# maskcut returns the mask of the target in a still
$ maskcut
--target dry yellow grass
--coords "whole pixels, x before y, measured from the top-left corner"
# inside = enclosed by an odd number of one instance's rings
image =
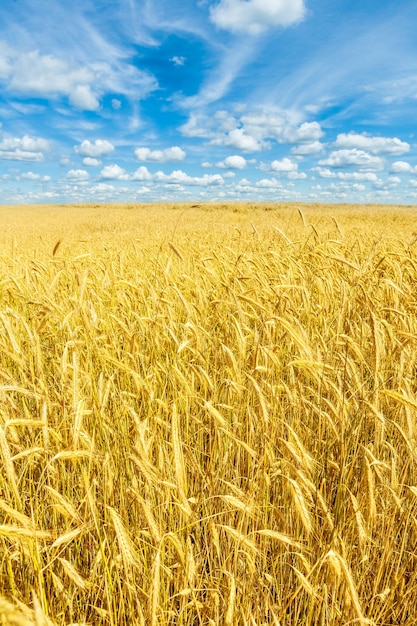
[[[1,624],[66,625],[279,625],[416,624],[417,618],[417,227],[413,208],[287,205],[117,206],[100,207],[1,207],[0,264],[0,616]]]

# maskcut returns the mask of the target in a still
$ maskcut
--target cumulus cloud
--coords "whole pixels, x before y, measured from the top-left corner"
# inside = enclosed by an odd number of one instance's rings
[[[48,141],[42,138],[37,138],[26,135],[21,138],[9,137],[5,137],[0,143],[0,159],[23,161],[31,161],[38,162],[44,160],[44,152],[51,150],[50,149],[50,145]]]
[[[417,171],[417,166],[411,166],[408,162],[402,161],[395,161],[391,166],[391,171],[397,173],[416,173]]]
[[[335,183],[331,183],[328,188],[338,192],[342,191],[346,191],[350,192],[357,191],[361,192],[366,190],[366,185],[360,183],[339,182]]]
[[[319,140],[324,134],[319,123],[317,122],[305,122],[298,126],[292,126],[284,127],[280,135],[280,140],[284,143],[295,144],[300,143],[311,144],[311,143]]]
[[[164,183],[171,185],[189,185],[204,186],[224,184],[224,178],[219,174],[214,174],[210,175],[206,174],[201,177],[193,177],[181,170],[174,170],[171,174],[167,174],[160,170],[153,174],[144,166],[139,167],[133,174],[129,174],[117,164],[113,164],[104,167],[99,175],[103,179],[112,180],[135,181],[150,181]]]
[[[83,159],[83,163],[84,165],[89,167],[93,167],[101,165],[101,161],[95,158],[87,157]]]
[[[305,179],[307,178],[307,174],[304,172],[292,171],[288,173],[288,178],[291,179],[295,180],[296,179]]]
[[[100,105],[98,98],[94,94],[91,89],[90,85],[77,85],[69,95],[69,101],[73,106],[82,110],[90,111],[94,111],[98,109]]]
[[[175,146],[161,150],[151,150],[145,147],[140,147],[135,149],[135,156],[139,161],[166,162],[170,161],[173,162],[177,161],[178,162],[184,160],[186,156],[186,152],[177,146]]]
[[[208,124],[208,120],[205,119],[201,116],[196,115],[195,113],[191,113],[187,122],[182,125],[179,130],[180,130],[183,136],[192,138],[197,137],[205,137],[210,136],[210,132],[207,128]]]
[[[322,178],[337,178],[341,180],[348,180],[361,181],[376,182],[378,179],[375,173],[371,172],[348,172],[336,171],[321,167],[316,167],[311,170],[316,173]]]
[[[116,164],[106,165],[100,172],[100,177],[103,179],[128,180],[129,176],[123,168]]]
[[[254,35],[258,34],[270,27],[277,26],[286,27],[302,19],[305,14],[304,0],[222,0],[210,9],[210,18],[214,24],[223,29],[233,32],[237,32],[248,33]]]
[[[79,155],[85,157],[90,157],[94,159],[110,154],[114,151],[114,145],[110,142],[106,140],[96,139],[93,143],[88,140],[84,140],[81,144],[74,147],[75,152]]]
[[[145,166],[140,166],[134,173],[132,177],[132,180],[138,180],[143,181],[148,180],[146,181],[152,180],[152,175],[149,171]]]
[[[40,175],[38,174],[32,173],[34,172],[28,171],[30,172],[22,173],[20,177],[21,179],[32,180],[38,180],[40,179]]]
[[[279,172],[287,172],[296,171],[298,168],[298,164],[285,157],[285,158],[280,161],[278,160],[273,160],[270,167],[272,171]]]
[[[95,110],[99,108],[99,102],[96,95],[92,90],[91,84],[95,82],[95,75],[91,68],[72,65],[65,59],[50,55],[40,55],[38,50],[22,53],[13,53],[10,58],[9,67],[10,80],[8,86],[10,90],[21,93],[28,93],[39,96],[66,95],[74,107],[86,110]]]
[[[335,143],[335,147],[340,148],[353,149],[357,148],[368,152],[374,155],[385,154],[390,154],[399,155],[410,151],[410,144],[397,138],[391,138],[371,136],[366,133],[359,134],[354,132],[342,133],[338,135]]]
[[[79,63],[67,58],[50,54],[42,55],[38,50],[22,51],[4,47],[0,51],[0,56],[4,56],[0,63],[0,80],[4,81],[7,90],[16,93],[48,98],[66,97],[75,108],[94,111],[100,108],[100,98],[103,93],[117,93],[124,94],[137,99],[143,97],[157,88],[157,81],[152,75],[120,60],[120,54],[106,55],[110,61]],[[113,106],[118,109],[120,101],[113,99]]]
[[[296,155],[305,156],[319,153],[324,149],[324,145],[319,141],[315,141],[311,143],[301,144],[291,149],[291,153]]]
[[[274,189],[282,189],[283,187],[282,183],[276,179],[274,178],[270,178],[272,179],[262,179],[256,182],[256,187]]]
[[[36,174],[31,171],[22,173],[20,176],[17,177],[18,180],[24,179],[22,180],[27,180],[45,182],[50,182],[51,178],[50,176],[46,175],[41,176],[40,174]]]
[[[261,107],[238,116],[234,116],[228,111],[221,110],[211,117],[205,117],[201,115],[191,114],[189,119],[180,129],[183,135],[189,137],[200,137],[209,139],[210,145],[220,145],[246,152],[255,152],[271,148],[271,141],[283,144],[299,145],[294,149],[294,153],[301,154],[312,154],[321,151],[323,147],[319,140],[323,137],[324,133],[318,122],[305,122],[297,125],[297,116],[290,112],[271,107],[266,109]]]
[[[380,157],[374,156],[363,150],[354,148],[350,149],[343,149],[332,152],[327,159],[320,160],[319,165],[335,168],[340,168],[352,166],[357,166],[362,169],[373,170],[381,170],[384,166],[384,162]]]
[[[47,94],[53,92],[70,93],[78,85],[84,85],[89,83],[93,78],[92,73],[85,67],[72,67],[65,59],[61,59],[51,55],[41,55],[37,49],[29,52],[21,53],[15,52],[11,55],[9,67],[9,71],[11,78],[9,85],[12,89],[23,92],[30,90],[37,94]]]
[[[265,143],[246,133],[243,128],[237,128],[211,141],[211,145],[222,145],[244,151],[245,152],[254,152],[259,151],[266,147]]]
[[[273,172],[285,174],[293,173],[298,171],[298,164],[290,159],[286,157],[281,160],[273,160],[270,164],[262,163],[259,167],[260,170],[268,172],[272,171]]]
[[[168,175],[159,170],[153,177],[155,181],[180,184],[185,185],[197,185],[202,186],[223,184],[225,179],[219,174],[211,174],[213,175],[206,174],[201,177],[192,177],[181,170],[177,170]]]
[[[66,177],[70,179],[82,181],[80,180],[86,180],[89,178],[89,174],[87,171],[80,169],[72,169],[67,172]]]
[[[239,155],[234,155],[226,157],[223,161],[216,164],[218,167],[226,169],[244,169],[247,165],[247,160],[243,157]]]

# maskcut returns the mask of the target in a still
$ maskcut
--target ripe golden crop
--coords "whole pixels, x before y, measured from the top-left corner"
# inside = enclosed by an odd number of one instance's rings
[[[411,624],[416,623],[417,565],[417,235],[413,208],[288,205],[212,205],[1,207],[0,264],[0,618],[1,624],[62,625],[274,625]]]

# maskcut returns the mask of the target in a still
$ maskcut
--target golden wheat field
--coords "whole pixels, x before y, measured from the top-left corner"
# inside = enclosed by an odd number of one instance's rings
[[[10,625],[196,626],[415,625],[417,620],[417,211],[411,207],[295,205],[143,205],[0,207],[0,623]]]

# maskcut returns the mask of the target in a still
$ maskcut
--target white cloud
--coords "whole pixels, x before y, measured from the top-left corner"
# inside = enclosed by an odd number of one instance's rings
[[[243,32],[255,35],[260,33],[270,27],[275,26],[288,26],[302,19],[305,14],[304,0],[222,0],[210,9],[210,18],[218,27],[235,32]]]
[[[132,177],[132,180],[138,180],[143,181],[148,180],[152,180],[152,175],[145,166],[140,166],[134,173]]]
[[[224,161],[217,163],[216,166],[221,168],[228,169],[244,169],[247,165],[247,160],[243,157],[239,155],[233,155],[225,158]]]
[[[311,143],[319,140],[324,134],[319,123],[317,122],[303,122],[299,127],[289,126],[284,128],[280,136],[281,143],[297,144],[298,143],[312,144]]]
[[[245,133],[244,129],[241,128],[237,128],[215,139],[210,142],[213,145],[222,145],[244,151],[245,152],[254,152],[262,150],[265,146],[264,142],[258,140],[254,137]]]
[[[349,148],[347,149],[357,148],[364,150],[374,155],[385,154],[392,154],[399,155],[410,151],[410,145],[406,142],[402,141],[397,138],[391,138],[371,136],[365,133],[360,134],[353,132],[348,133],[342,133],[338,135],[335,143],[335,147],[340,148]]]
[[[67,172],[66,177],[70,179],[82,181],[80,180],[86,180],[89,178],[89,174],[87,171],[80,169],[75,169],[77,170],[72,169]]]
[[[109,49],[102,61],[92,61],[85,54],[83,61],[77,62],[72,59],[51,54],[43,55],[37,49],[24,52],[9,47],[5,56],[0,63],[0,78],[5,84],[6,90],[16,93],[48,98],[66,97],[74,107],[84,110],[98,110],[100,106],[99,98],[105,93],[114,93],[123,94],[137,100],[145,96],[157,88],[157,81],[152,75],[129,64],[117,49]],[[113,108],[119,108],[120,100],[113,99]],[[0,47],[0,58],[4,51]]]
[[[180,130],[183,136],[188,137],[205,137],[210,136],[211,132],[207,130],[207,124],[208,120],[204,119],[202,116],[198,116],[194,113],[192,113],[186,123],[181,126],[179,130]]]
[[[95,110],[100,106],[97,97],[93,92],[91,86],[95,79],[95,73],[89,68],[70,64],[67,60],[50,55],[40,55],[38,49],[24,53],[14,53],[9,68],[10,80],[8,86],[10,90],[22,93],[28,93],[32,95],[47,96],[55,94],[66,95],[75,107],[86,110]]]
[[[85,67],[71,67],[69,63],[64,59],[60,59],[51,55],[40,55],[38,49],[24,53],[14,52],[12,56],[12,60],[9,67],[9,71],[11,78],[9,85],[13,90],[24,92],[31,91],[36,94],[65,93],[69,94],[78,85],[88,84],[92,81],[93,77],[92,73]]]
[[[245,66],[253,60],[256,45],[255,41],[246,39],[244,45],[230,46],[227,47],[227,53],[222,53],[218,58],[218,63],[214,64],[211,68],[203,72],[204,78],[198,93],[191,96],[186,96],[176,93],[175,100],[180,106],[189,110],[202,110],[208,105],[221,99],[229,93],[232,86],[237,77],[244,71]],[[205,40],[207,35],[203,35]]]
[[[80,145],[74,147],[75,152],[79,155],[85,157],[90,157],[95,159],[109,154],[114,151],[114,145],[110,142],[106,140],[97,139],[93,143],[88,140],[84,140]]]
[[[411,166],[408,162],[402,161],[395,161],[391,166],[391,171],[397,173],[413,173],[417,172],[417,166]]]
[[[121,101],[119,99],[113,98],[111,102],[112,106],[113,109],[116,110],[120,110],[120,109],[122,105]]]
[[[128,180],[129,176],[123,168],[116,164],[112,164],[106,166],[101,170],[100,175],[102,179]]]
[[[292,171],[288,173],[288,178],[291,179],[295,180],[296,179],[305,179],[307,178],[307,174],[304,172]]]
[[[177,170],[168,175],[159,170],[153,177],[154,180],[160,182],[175,183],[185,185],[195,185],[202,186],[223,184],[225,179],[219,174],[206,174],[201,177],[192,177],[181,170]]]
[[[117,164],[113,164],[104,167],[100,173],[101,179],[108,179],[130,181],[151,181],[165,183],[171,186],[175,186],[192,185],[205,187],[211,185],[217,185],[224,184],[224,178],[219,174],[205,175],[201,177],[193,177],[181,170],[174,170],[171,174],[167,174],[162,171],[158,171],[152,175],[145,166],[139,167],[133,174],[129,174]]]
[[[264,171],[271,171],[275,172],[284,173],[296,172],[298,169],[298,164],[286,157],[281,160],[276,160],[272,161],[270,165],[262,163],[259,168]]]
[[[51,150],[50,149],[50,145],[48,141],[42,138],[37,138],[26,135],[21,138],[9,137],[5,137],[0,143],[0,159],[23,161],[31,161],[38,162],[44,160],[44,152]]]
[[[27,180],[43,182],[49,182],[51,181],[51,177],[49,175],[45,175],[41,176],[40,174],[36,174],[31,171],[23,173],[21,175],[16,178],[19,180]]]
[[[258,138],[265,138],[269,137],[273,138],[277,138],[281,136],[283,130],[290,122],[287,112],[273,109],[265,109],[261,108],[261,109],[248,112],[241,116],[239,122],[248,133]]]
[[[28,171],[30,172],[22,173],[20,177],[21,179],[32,180],[38,180],[40,179],[40,175],[38,174],[32,173],[34,172]]]
[[[270,178],[272,179],[262,179],[256,182],[256,186],[262,188],[279,189],[283,188],[283,186],[281,182],[274,178]]]
[[[338,192],[342,191],[346,191],[350,192],[357,191],[361,192],[366,190],[366,186],[362,183],[336,182],[338,183],[331,183],[328,188],[334,190]]]
[[[89,85],[77,85],[69,95],[69,100],[72,105],[77,108],[84,110],[94,111],[100,108],[100,104],[98,98],[93,93]]]
[[[229,111],[221,110],[209,118],[202,115],[191,114],[188,121],[179,129],[183,135],[189,137],[200,137],[210,139],[210,145],[219,145],[233,148],[246,152],[255,152],[271,148],[271,140],[281,144],[302,144],[294,149],[294,153],[303,154],[312,154],[321,151],[323,146],[318,140],[325,135],[318,122],[306,122],[298,124],[299,116],[291,111],[283,111],[275,107],[261,108],[239,115],[232,115]]]
[[[322,178],[337,178],[341,180],[348,180],[361,181],[376,182],[378,179],[375,173],[371,172],[351,172],[333,171],[327,168],[320,167],[316,167],[311,170],[316,173]]]
[[[86,156],[83,160],[83,164],[86,166],[91,167],[93,167],[101,165],[101,161],[95,158],[87,157]]]
[[[301,144],[291,149],[291,153],[296,155],[305,156],[313,154],[316,154],[320,152],[324,149],[324,145],[319,141],[315,141],[311,143]]]
[[[363,169],[372,170],[381,170],[384,166],[384,162],[380,157],[374,156],[363,150],[354,148],[350,149],[343,149],[332,152],[328,158],[319,161],[319,165],[331,167],[335,168],[351,166],[358,166]]]
[[[184,66],[186,59],[186,57],[182,56],[174,56],[169,60],[173,63],[178,66]]]
[[[99,183],[90,189],[94,190],[92,191],[103,192],[113,192],[117,189],[113,185],[105,183]]]
[[[144,147],[136,148],[135,153],[136,158],[140,161],[167,162],[183,161],[186,156],[186,152],[177,146],[175,146],[161,150],[155,150],[153,151],[148,148]]]

